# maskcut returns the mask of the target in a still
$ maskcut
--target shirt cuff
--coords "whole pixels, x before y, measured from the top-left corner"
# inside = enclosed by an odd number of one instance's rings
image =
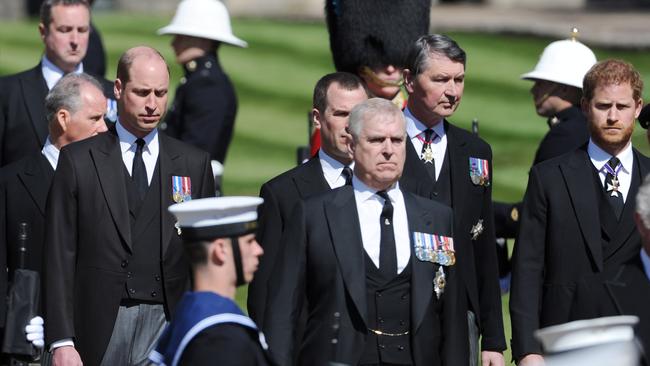
[[[70,346],[74,347],[74,343],[72,339],[73,338],[65,338],[67,339],[62,339],[58,341],[53,342],[50,346],[49,350],[52,352],[57,348],[63,347],[66,346]]]

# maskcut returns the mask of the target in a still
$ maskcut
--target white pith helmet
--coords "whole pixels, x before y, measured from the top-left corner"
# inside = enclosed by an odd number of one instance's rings
[[[573,28],[572,38],[553,42],[546,47],[540,57],[539,61],[533,70],[520,76],[522,79],[533,80],[544,80],[572,86],[582,89],[583,78],[588,71],[597,61],[595,54],[587,46],[576,40],[577,29]]]
[[[158,30],[158,34],[184,35],[203,38],[222,42],[241,47],[247,47],[248,43],[233,35],[228,12],[224,4],[218,0],[183,0],[179,4],[176,12],[170,24]]]

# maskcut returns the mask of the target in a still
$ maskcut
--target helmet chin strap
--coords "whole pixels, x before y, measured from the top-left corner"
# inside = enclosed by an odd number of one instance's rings
[[[234,236],[230,237],[233,254],[234,261],[236,274],[236,286],[238,287],[246,284],[246,282],[243,271],[243,266],[241,254],[239,244],[239,240],[238,242],[239,237]]]

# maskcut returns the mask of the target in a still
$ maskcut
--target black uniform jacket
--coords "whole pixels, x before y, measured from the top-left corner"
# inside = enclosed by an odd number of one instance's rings
[[[237,109],[237,100],[234,88],[229,78],[224,72],[216,55],[207,55],[191,61],[184,65],[185,76],[176,90],[175,99],[165,121],[164,130],[171,136],[200,148],[210,153],[211,159],[224,163],[226,155],[232,136]]]
[[[444,126],[447,138],[447,149],[445,160],[449,164],[451,185],[451,205],[454,217],[454,241],[459,258],[457,266],[466,288],[466,292],[470,302],[470,308],[476,313],[482,337],[482,350],[503,351],[506,347],[503,326],[494,230],[491,194],[491,185],[476,185],[472,183],[469,174],[469,157],[487,160],[490,172],[490,183],[492,179],[492,154],[490,146],[475,135],[444,121]],[[409,139],[403,176],[400,181],[400,187],[404,190],[410,190],[419,194],[423,191],[419,184],[432,181]],[[471,233],[472,229],[481,222],[483,228],[474,240]],[[433,192],[431,184],[425,197],[435,200],[439,199]]]
[[[282,236],[283,246],[269,283],[269,305],[263,329],[270,346],[270,351],[275,361],[282,365],[292,364],[296,357],[299,365],[326,365],[330,362],[357,365],[361,357],[368,332],[366,273],[363,247],[353,187],[345,186],[308,199],[298,204],[292,215],[291,224]],[[411,340],[412,358],[415,365],[467,365],[467,319],[458,290],[458,280],[453,266],[449,268],[447,286],[440,300],[436,299],[432,281],[435,275],[434,263],[419,261],[411,248],[412,275],[411,280]],[[410,231],[449,235],[452,228],[452,217],[449,208],[403,191]],[[297,319],[304,298],[307,303],[307,321],[301,344],[294,344]]]
[[[123,160],[116,131],[112,129],[108,132],[66,146],[62,149],[48,200],[46,230],[48,241],[45,252],[48,259],[45,263],[44,299],[47,344],[66,338],[73,338],[84,364],[99,365],[109,341],[127,280],[128,260],[132,250],[132,237],[138,233],[131,233]],[[188,288],[190,268],[184,254],[181,240],[174,225],[175,221],[167,209],[172,203],[172,176],[190,176],[193,198],[214,196],[214,183],[208,154],[165,135],[159,133],[160,210],[144,214],[161,216],[161,234],[160,253],[151,253],[160,260],[166,314],[171,314],[177,302]]]
[[[0,167],[31,154],[40,152],[48,135],[48,125],[44,103],[48,90],[46,82],[42,74],[41,63],[35,67],[20,73],[0,78]],[[98,78],[103,87],[105,96],[110,99],[114,99],[113,90],[113,84],[103,78]]]
[[[27,223],[27,252],[25,256],[25,268],[40,272],[42,267],[43,249],[45,238],[45,211],[47,196],[54,172],[52,167],[45,157],[39,152],[4,167],[0,171],[0,239],[2,246],[0,253],[0,265],[8,271],[0,271],[0,286],[4,294],[7,289],[7,275],[11,275],[19,266],[20,251],[18,241],[21,223]],[[0,303],[1,310],[0,317],[4,323],[5,315],[5,301]]]
[[[590,277],[579,283],[576,289],[576,300],[572,305],[571,320],[587,319],[606,316],[625,315],[634,315],[639,317],[640,321],[636,328],[636,333],[645,351],[645,366],[650,359],[650,305],[650,282],[639,255],[619,268],[614,268]]]
[[[574,301],[576,284],[586,276],[611,268],[616,268],[640,252],[640,239],[633,220],[634,204],[638,186],[631,185],[617,231],[609,234],[610,240],[607,246],[603,246],[601,221],[599,213],[599,198],[594,174],[595,169],[584,146],[579,149],[536,165],[532,168],[524,201],[520,231],[514,248],[512,290],[510,301],[510,311],[512,323],[512,347],[514,359],[518,359],[530,353],[541,353],[540,346],[533,336],[533,332],[540,328],[569,321],[571,305]],[[650,160],[634,150],[633,174],[638,172],[642,178],[650,172]]]

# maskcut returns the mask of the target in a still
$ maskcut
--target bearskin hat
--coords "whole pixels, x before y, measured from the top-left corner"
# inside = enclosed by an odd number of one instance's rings
[[[409,49],[416,39],[429,32],[431,0],[326,0],[325,10],[330,39],[330,46],[336,70],[357,73],[360,67],[367,66],[372,68],[385,65],[393,65],[401,68],[405,68],[405,60]]]

